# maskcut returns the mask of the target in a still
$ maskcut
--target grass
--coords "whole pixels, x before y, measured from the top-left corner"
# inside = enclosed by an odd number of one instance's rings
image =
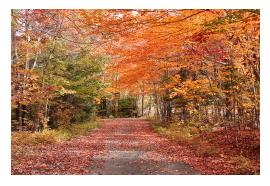
[[[152,126],[155,132],[160,133],[158,134],[164,135],[168,137],[178,141],[179,142],[186,142],[192,140],[194,134],[196,133],[193,127],[181,127],[176,124],[172,124],[168,126],[160,126],[160,125],[156,123],[152,125]]]
[[[206,140],[199,137],[200,130],[195,127],[189,126],[183,126],[176,123],[173,123],[165,127],[161,125],[158,123],[153,123],[152,127],[154,130],[156,132],[167,137],[176,141],[181,144],[186,145],[187,145],[196,151],[199,156],[204,157],[217,156],[219,153],[219,149],[218,149],[214,147]]]
[[[239,155],[234,157],[230,160],[234,163],[237,164],[238,168],[236,171],[236,174],[242,174],[246,171],[244,170],[248,170],[254,173],[254,174],[258,174],[258,173],[255,166],[254,166],[252,161],[251,160],[247,158],[242,155]]]
[[[61,141],[69,140],[74,137],[87,134],[90,130],[99,127],[99,123],[98,122],[94,122],[90,121],[92,122],[87,122],[79,124],[75,124],[57,129],[51,130],[45,130],[41,132],[30,132],[26,131],[20,132],[12,132],[12,145],[17,145],[19,146],[30,145],[48,144],[55,143]]]

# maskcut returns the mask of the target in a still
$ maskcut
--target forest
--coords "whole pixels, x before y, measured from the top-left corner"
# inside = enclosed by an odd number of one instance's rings
[[[37,174],[41,172],[25,172],[21,169],[27,153],[19,150],[26,145],[31,146],[58,143],[51,140],[55,135],[65,131],[65,137],[72,141],[74,132],[77,137],[96,127],[107,132],[106,122],[113,121],[107,125],[117,125],[130,119],[139,127],[133,131],[141,129],[139,123],[148,122],[155,133],[170,140],[177,141],[181,145],[186,145],[205,158],[217,156],[226,162],[215,165],[220,170],[209,171],[204,168],[193,166],[203,174],[259,174],[260,128],[260,11],[256,9],[186,9],[180,10],[136,9],[92,10],[68,9],[12,9],[11,14],[11,96],[12,160],[13,174]],[[229,162],[232,169],[221,167]],[[64,171],[59,174],[75,174],[72,171],[68,173]]]

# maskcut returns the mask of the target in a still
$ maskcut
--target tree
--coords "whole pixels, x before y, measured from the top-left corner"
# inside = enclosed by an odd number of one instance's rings
[[[258,10],[199,10],[12,10],[12,100],[14,124],[22,129],[26,121],[32,115],[36,115],[35,128],[46,128],[48,123],[53,125],[50,119],[52,113],[56,114],[53,118],[61,117],[49,109],[67,110],[66,115],[83,109],[79,105],[88,105],[90,111],[94,117],[97,104],[102,101],[117,115],[119,108],[119,102],[116,98],[126,94],[135,98],[142,117],[146,112],[147,102],[151,99],[157,118],[167,122],[180,120],[186,123],[190,122],[204,124],[205,122],[220,125],[259,128],[259,84],[260,80],[259,53],[259,30],[260,14]],[[63,118],[56,122],[65,123],[70,123]]]

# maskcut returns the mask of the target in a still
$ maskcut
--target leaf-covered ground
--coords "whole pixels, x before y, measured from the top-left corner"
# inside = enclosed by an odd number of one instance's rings
[[[232,161],[231,158],[225,155],[209,157],[198,156],[197,153],[186,145],[182,145],[174,141],[155,133],[146,121],[138,119],[116,119],[104,121],[101,128],[96,129],[84,136],[77,137],[70,140],[48,145],[24,146],[25,147],[12,145],[12,174],[235,174],[239,168],[239,165]]]

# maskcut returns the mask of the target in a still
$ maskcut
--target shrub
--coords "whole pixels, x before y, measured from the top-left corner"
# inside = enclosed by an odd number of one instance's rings
[[[94,128],[96,128],[100,125],[96,122],[85,122],[87,123],[68,125],[70,126],[64,126],[58,129],[52,130],[44,130],[41,132],[33,132],[35,133],[27,132],[13,132],[12,135],[12,145],[17,145],[21,146],[30,145],[34,145],[45,144],[43,145],[54,143],[58,141],[64,140],[68,140],[76,136],[80,135],[84,135]]]
[[[13,132],[12,135],[12,145],[23,145],[21,146],[28,145],[33,145],[44,144],[48,144],[52,143],[56,141],[56,137],[53,130],[45,130],[41,132],[33,132],[35,133],[27,132]]]

